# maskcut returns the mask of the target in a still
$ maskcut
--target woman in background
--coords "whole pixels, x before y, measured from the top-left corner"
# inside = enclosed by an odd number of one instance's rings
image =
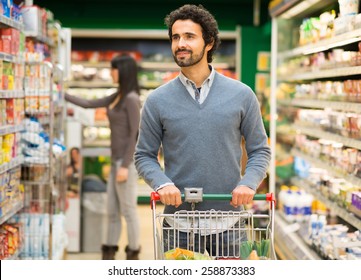
[[[68,191],[73,192],[75,196],[78,192],[78,187],[79,181],[78,183],[79,178],[80,162],[80,153],[79,148],[75,147],[74,147],[70,149],[70,154],[69,152],[70,158],[70,162],[67,167],[66,171],[66,175],[68,180]]]
[[[106,107],[111,133],[111,155],[112,161],[107,190],[107,226],[105,239],[102,248],[102,259],[107,260],[113,260],[118,249],[118,244],[121,233],[121,214],[125,219],[127,224],[128,244],[125,248],[126,255],[128,260],[135,260],[139,259],[140,246],[139,239],[139,220],[137,210],[137,183],[138,175],[134,165],[133,156],[138,135],[140,116],[140,109],[141,105],[139,95],[140,94],[137,76],[137,65],[135,60],[129,55],[119,55],[111,60],[111,75],[114,82],[119,84],[118,89],[114,94],[106,97],[93,100],[82,99],[68,94],[64,95],[66,100],[76,105],[86,108],[93,108]]]

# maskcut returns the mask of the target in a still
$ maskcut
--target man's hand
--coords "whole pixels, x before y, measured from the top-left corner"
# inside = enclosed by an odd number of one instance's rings
[[[167,205],[171,205],[177,207],[182,204],[181,198],[181,194],[179,189],[174,185],[168,185],[170,186],[166,186],[158,191],[159,197],[160,195],[160,200],[163,204]]]
[[[232,206],[237,207],[242,205],[251,203],[255,194],[255,191],[247,186],[241,185],[239,186],[237,186],[232,192],[232,199],[230,203]]]
[[[116,180],[118,183],[127,181],[128,177],[128,168],[120,167],[117,172]]]

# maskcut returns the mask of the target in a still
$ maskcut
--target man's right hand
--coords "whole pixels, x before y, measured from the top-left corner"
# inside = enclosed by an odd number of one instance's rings
[[[171,205],[176,207],[176,208],[182,204],[181,195],[181,193],[179,189],[174,185],[170,185],[164,187],[157,191],[160,197],[160,201],[164,204],[167,205]]]

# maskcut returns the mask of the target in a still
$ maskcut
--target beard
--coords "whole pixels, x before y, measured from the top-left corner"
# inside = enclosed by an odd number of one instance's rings
[[[205,52],[205,45],[200,53],[198,54],[193,54],[193,52],[191,51],[187,51],[190,53],[190,57],[188,58],[177,59],[176,55],[178,51],[186,51],[184,50],[177,50],[173,56],[174,60],[178,66],[183,67],[187,67],[192,66],[200,62],[204,56]]]

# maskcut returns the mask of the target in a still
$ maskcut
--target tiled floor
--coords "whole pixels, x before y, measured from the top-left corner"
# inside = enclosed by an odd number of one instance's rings
[[[153,239],[152,216],[152,212],[149,204],[139,204],[138,207],[139,214],[141,225],[140,224],[141,244],[141,249],[140,260],[154,260]],[[101,260],[101,252],[97,253],[66,253],[66,259],[71,260]],[[122,235],[119,244],[119,250],[116,256],[116,259],[123,260],[125,259],[125,255],[124,248],[127,244],[126,229],[126,225],[125,220],[122,224],[124,225],[124,229],[122,231]],[[163,207],[161,204],[157,204],[157,211],[162,211]]]

